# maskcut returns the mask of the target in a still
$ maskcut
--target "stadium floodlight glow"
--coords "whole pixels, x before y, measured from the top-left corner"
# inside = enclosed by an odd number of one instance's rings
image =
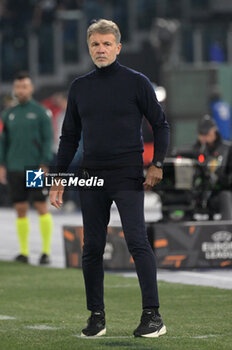
[[[162,86],[158,86],[154,83],[152,83],[153,88],[156,94],[158,102],[162,102],[165,101],[166,97],[166,89]]]

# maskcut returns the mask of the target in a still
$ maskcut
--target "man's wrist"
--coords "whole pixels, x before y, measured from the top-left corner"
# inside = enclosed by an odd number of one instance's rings
[[[161,169],[163,168],[163,162],[159,161],[152,161],[150,165],[150,166],[154,166]]]

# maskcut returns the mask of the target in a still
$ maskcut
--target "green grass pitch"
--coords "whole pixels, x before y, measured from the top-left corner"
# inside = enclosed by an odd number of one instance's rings
[[[196,349],[221,350],[227,350],[232,349],[232,291],[206,287],[192,286],[159,282],[159,289],[162,315],[167,327],[167,335],[154,339],[133,338],[132,333],[140,321],[141,310],[141,297],[137,279],[111,274],[105,274],[105,295],[107,330],[107,335],[100,338],[79,338],[82,327],[85,326],[89,313],[85,307],[85,298],[82,271],[73,269],[59,269],[39,267],[16,263],[0,262],[0,350],[93,350],[112,350],[116,349],[145,350],[155,349],[160,350],[192,350]],[[6,315],[13,319],[7,319]]]

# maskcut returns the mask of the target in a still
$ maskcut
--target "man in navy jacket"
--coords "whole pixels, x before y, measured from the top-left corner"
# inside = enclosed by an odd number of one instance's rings
[[[142,301],[143,311],[140,324],[134,332],[134,336],[155,337],[166,333],[166,328],[159,313],[159,304],[156,275],[156,266],[155,257],[147,238],[144,216],[144,189],[148,190],[162,180],[162,166],[169,142],[169,127],[161,107],[157,101],[153,88],[148,78],[142,74],[119,64],[117,57],[121,49],[121,35],[118,27],[113,21],[99,20],[90,25],[87,32],[87,39],[90,55],[95,65],[95,69],[89,73],[74,80],[71,85],[69,93],[67,109],[63,125],[58,154],[57,171],[62,173],[66,171],[76,151],[82,131],[84,152],[82,167],[79,172],[85,177],[96,177],[104,179],[104,189],[84,189],[80,192],[84,229],[84,241],[82,263],[86,289],[87,307],[91,314],[86,327],[82,331],[82,336],[100,336],[106,334],[103,292],[103,255],[106,241],[107,227],[109,220],[111,203],[115,202],[118,208],[128,248],[134,260],[142,294]],[[141,131],[142,119],[144,115],[150,123],[154,136],[154,159],[148,170],[145,181],[143,177],[143,141]],[[63,186],[53,186],[50,192],[50,202],[59,209],[62,203]]]

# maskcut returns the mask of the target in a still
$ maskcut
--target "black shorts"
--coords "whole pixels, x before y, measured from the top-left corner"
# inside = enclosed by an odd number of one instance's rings
[[[13,203],[28,201],[34,202],[38,201],[39,202],[45,202],[48,195],[48,190],[45,188],[35,188],[31,189],[26,187],[26,177],[25,172],[21,171],[9,171],[8,174],[8,180],[10,191],[11,199]]]

